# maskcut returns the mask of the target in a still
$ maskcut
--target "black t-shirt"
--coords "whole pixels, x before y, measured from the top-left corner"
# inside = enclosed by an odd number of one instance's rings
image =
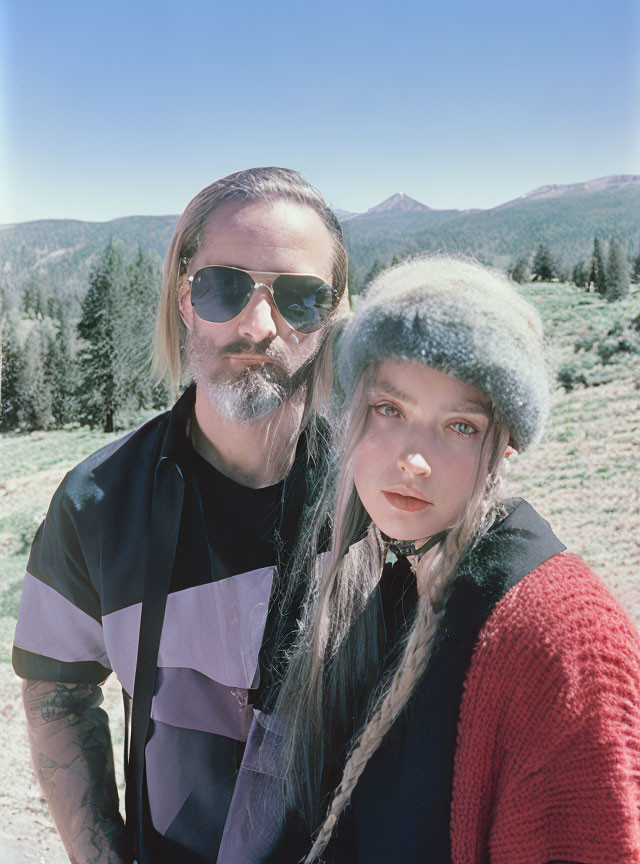
[[[220,719],[207,729],[176,727],[164,720],[155,720],[147,751],[147,787],[152,819],[156,832],[147,841],[154,863],[179,860],[185,863],[215,862],[253,714],[251,688],[258,688],[261,675],[255,655],[256,643],[239,647],[241,655],[251,648],[255,649],[244,671],[254,671],[253,680],[238,681],[238,672],[230,669],[223,693],[218,681],[208,682],[191,669],[182,670],[172,670],[166,691],[170,702],[180,693],[203,697],[212,712],[218,710],[212,699],[226,706]],[[185,479],[183,510],[167,605],[177,596],[216,582],[226,594],[219,594],[213,614],[233,620],[236,601],[246,608],[253,604],[263,622],[251,631],[262,640],[266,623],[266,605],[271,598],[265,594],[245,598],[245,585],[254,578],[264,586],[266,575],[271,576],[278,561],[279,537],[282,532],[286,499],[299,498],[304,479],[305,447],[301,441],[289,479],[261,489],[246,487],[228,478],[199,455],[185,436],[175,456]],[[175,747],[180,751],[181,771],[189,776],[189,794],[167,828],[160,788],[171,779],[169,772],[152,767],[151,761]],[[156,697],[163,704],[162,683],[167,671],[159,668],[161,685]],[[175,810],[181,796],[169,791]],[[228,666],[232,667],[239,658],[230,656]],[[184,633],[184,639],[198,638],[197,634]],[[231,592],[230,608],[223,605]],[[161,738],[154,750],[154,736]],[[165,818],[154,818],[154,811]]]
[[[281,520],[283,481],[264,488],[253,488],[239,484],[216,469],[195,450],[186,438],[177,458],[186,481],[182,516],[170,590],[175,592],[199,583],[193,580],[210,581],[275,565],[277,556],[273,535]]]

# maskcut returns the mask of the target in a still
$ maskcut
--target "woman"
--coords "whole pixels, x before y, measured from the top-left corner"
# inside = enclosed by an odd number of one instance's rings
[[[522,499],[503,500],[500,491],[506,459],[513,450],[523,451],[540,436],[547,412],[548,379],[539,318],[506,277],[468,261],[441,256],[407,262],[378,276],[340,339],[336,366],[347,410],[338,426],[343,429],[329,565],[320,565],[299,638],[280,695],[275,718],[285,735],[287,806],[301,814],[315,839],[305,861],[360,862],[554,862],[628,862],[640,860],[640,642],[636,630],[596,576],[552,535],[548,525]],[[285,843],[272,860],[286,860]]]

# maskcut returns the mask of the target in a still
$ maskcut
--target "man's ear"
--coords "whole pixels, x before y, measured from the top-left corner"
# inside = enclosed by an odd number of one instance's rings
[[[517,453],[517,450],[513,447],[511,445],[507,445],[506,449],[505,450],[505,458],[508,459],[512,454]]]
[[[178,288],[178,302],[180,315],[187,330],[190,330],[193,324],[193,317],[194,311],[191,302],[191,284],[186,273],[181,278]]]

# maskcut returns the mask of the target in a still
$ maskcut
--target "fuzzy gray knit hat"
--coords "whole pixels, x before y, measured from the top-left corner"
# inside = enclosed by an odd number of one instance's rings
[[[470,260],[441,255],[414,259],[384,271],[373,282],[341,335],[338,347],[337,373],[348,402],[361,375],[366,368],[379,365],[386,357],[422,363],[473,385],[491,398],[501,419],[509,428],[513,445],[520,453],[541,435],[548,412],[549,376],[543,345],[542,327],[538,314],[520,295],[515,286],[505,275]]]

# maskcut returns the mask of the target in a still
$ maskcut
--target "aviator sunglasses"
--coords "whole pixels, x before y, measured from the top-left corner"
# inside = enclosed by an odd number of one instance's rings
[[[271,281],[265,282],[255,280],[250,272],[235,267],[219,265],[207,265],[188,278],[191,285],[191,303],[199,317],[210,322],[227,322],[239,315],[248,304],[257,286],[266,287],[271,293],[277,310],[291,328],[302,334],[307,334],[318,330],[336,306],[339,299],[331,286],[318,276],[302,274],[259,272],[260,276],[276,276]]]

